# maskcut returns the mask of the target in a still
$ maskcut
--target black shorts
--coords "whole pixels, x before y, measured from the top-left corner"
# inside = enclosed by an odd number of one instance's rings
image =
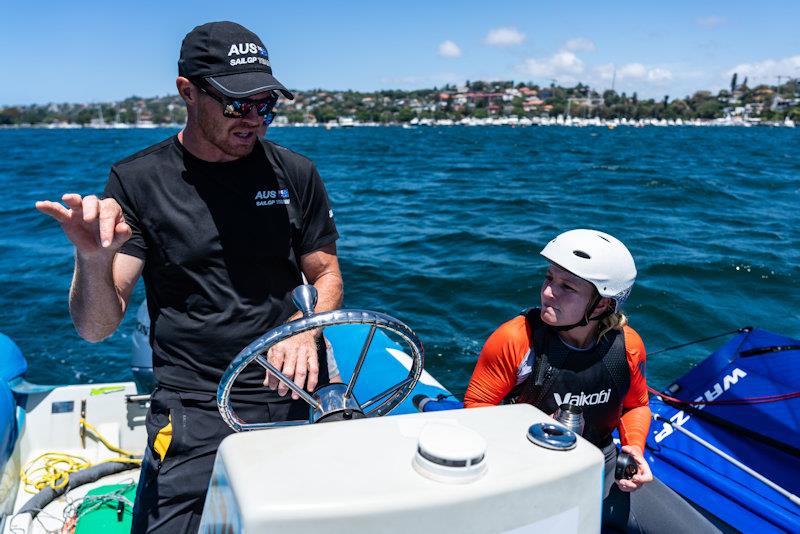
[[[222,419],[216,404],[216,398],[210,394],[180,392],[159,387],[153,392],[146,422],[148,440],[137,490],[133,516],[132,533],[195,533],[198,529],[217,449],[221,441],[234,432]],[[264,396],[249,402],[234,402],[234,408],[239,416],[247,422],[279,421],[308,418],[308,405],[302,400],[292,401],[290,395],[277,401]]]

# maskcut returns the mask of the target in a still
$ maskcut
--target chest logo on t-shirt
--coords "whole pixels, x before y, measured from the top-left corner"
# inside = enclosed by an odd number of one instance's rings
[[[278,190],[260,190],[255,193],[255,206],[286,205],[290,204],[289,191],[288,189],[282,189]]]

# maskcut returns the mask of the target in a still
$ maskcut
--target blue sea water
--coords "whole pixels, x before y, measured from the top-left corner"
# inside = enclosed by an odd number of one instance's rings
[[[314,159],[327,185],[340,231],[339,253],[346,286],[345,306],[383,311],[399,318],[416,330],[426,347],[426,367],[452,391],[463,392],[483,342],[493,329],[525,307],[536,305],[545,265],[538,252],[558,232],[577,227],[593,227],[616,235],[629,246],[637,262],[640,277],[625,310],[650,351],[746,325],[755,325],[793,336],[800,334],[800,130],[759,128],[650,128],[646,129],[461,127],[405,129],[389,127],[330,130],[307,128],[272,129],[268,137]],[[0,130],[0,330],[17,341],[30,363],[29,380],[45,383],[94,382],[127,379],[134,306],[116,334],[100,344],[85,343],[74,333],[66,306],[73,262],[72,249],[56,223],[33,209],[36,199],[58,199],[64,192],[96,193],[102,190],[111,163],[176,132],[159,130]],[[648,361],[648,380],[662,387],[705,356],[718,341],[654,355]],[[134,295],[136,303],[143,298],[141,283]]]

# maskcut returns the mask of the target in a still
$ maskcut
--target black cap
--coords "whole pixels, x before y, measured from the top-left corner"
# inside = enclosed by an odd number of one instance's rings
[[[179,75],[188,78],[203,78],[213,87],[221,93],[232,98],[243,98],[266,91],[277,90],[291,100],[295,97],[278,80],[273,77],[267,50],[257,35],[238,24],[231,22],[212,22],[194,28],[183,40],[178,64]]]

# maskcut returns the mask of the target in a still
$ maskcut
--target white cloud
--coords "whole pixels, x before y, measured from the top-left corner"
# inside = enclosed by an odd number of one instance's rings
[[[784,77],[795,74],[800,71],[800,55],[796,55],[790,57],[779,59],[768,59],[755,63],[747,63],[737,65],[726,73],[726,77],[730,77],[734,73],[738,73],[740,81],[745,76],[749,77],[751,82],[749,85],[755,85],[763,83],[773,84],[777,82],[777,77],[780,76]]]
[[[617,77],[620,79],[644,79],[647,75],[647,68],[643,64],[639,63],[632,63],[621,66],[617,71]]]
[[[579,37],[568,40],[565,45],[565,48],[572,51],[582,51],[591,52],[596,49],[595,43],[591,40],[587,38]]]
[[[643,82],[650,82],[656,84],[672,80],[674,75],[669,69],[661,67],[648,67],[640,63],[629,63],[616,68],[616,77],[617,81],[632,80]],[[594,67],[593,72],[597,79],[606,81],[614,78],[615,68],[613,64],[605,64]]]
[[[460,48],[457,44],[450,40],[446,40],[439,45],[438,50],[438,54],[443,57],[450,58],[456,58],[461,57],[462,53]]]
[[[553,56],[550,61],[553,66],[560,70],[575,74],[583,73],[584,67],[583,61],[570,51],[560,51]]]
[[[555,78],[562,82],[567,83],[574,80],[576,76],[584,72],[584,62],[571,51],[563,50],[548,58],[543,59],[529,58],[522,64],[517,66],[517,70],[523,74],[536,77],[551,78]]]
[[[713,16],[702,17],[696,19],[696,23],[700,26],[711,29],[713,29],[722,25],[726,23],[726,18],[721,16],[711,15]]]
[[[657,67],[652,69],[648,70],[647,75],[647,80],[653,82],[662,82],[672,80],[673,76],[671,71],[667,69]]]
[[[502,27],[490,30],[484,40],[485,43],[492,46],[514,46],[522,44],[525,41],[526,35],[513,27]]]

